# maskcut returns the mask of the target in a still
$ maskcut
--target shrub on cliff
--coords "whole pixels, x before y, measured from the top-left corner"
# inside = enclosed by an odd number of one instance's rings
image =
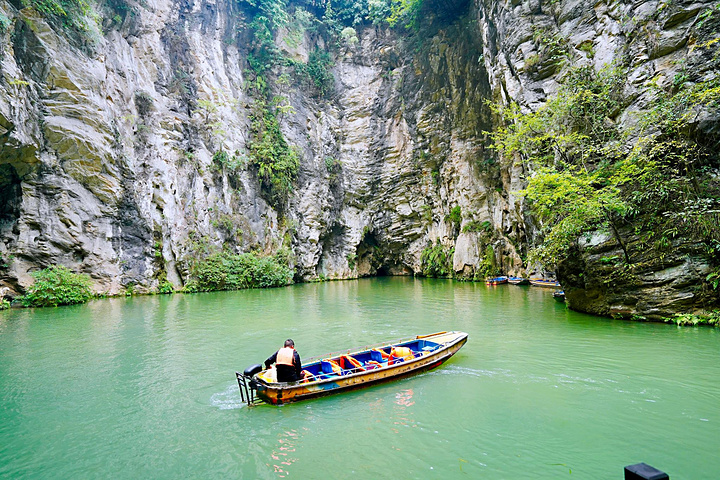
[[[581,235],[600,229],[610,233],[623,251],[625,264],[632,264],[638,253],[652,249],[660,260],[677,239],[686,238],[704,244],[708,258],[716,265],[720,259],[720,202],[720,193],[715,176],[720,160],[716,152],[720,139],[715,130],[703,131],[698,128],[700,112],[705,111],[710,118],[716,118],[720,102],[720,82],[713,80],[678,86],[676,92],[653,87],[655,99],[649,110],[638,115],[639,123],[622,124],[616,120],[627,100],[623,95],[626,76],[622,68],[607,67],[598,72],[587,66],[570,69],[557,95],[533,112],[525,113],[516,105],[495,110],[508,121],[508,125],[491,133],[497,150],[504,156],[521,160],[531,172],[526,189],[519,193],[525,196],[533,213],[541,221],[543,242],[531,252],[531,259],[547,265],[557,264],[568,256]],[[641,240],[632,251],[628,244],[628,230]]]
[[[87,18],[92,12],[92,8],[90,3],[84,0],[27,0],[22,3],[33,8],[47,18],[54,25],[69,30],[81,33],[86,32],[89,28]]]
[[[92,298],[91,282],[89,276],[84,274],[75,274],[66,267],[62,266],[53,266],[31,274],[35,281],[27,290],[27,294],[20,299],[24,307],[39,307],[69,305],[84,303]]]
[[[249,288],[264,288],[285,286],[292,283],[293,273],[289,267],[273,257],[260,257],[250,253],[245,253],[237,255],[225,252],[213,255],[195,265],[192,270],[194,281],[186,286],[186,291],[204,291],[235,290]]]
[[[284,205],[293,189],[299,168],[299,157],[297,151],[288,145],[281,131],[276,111],[267,107],[265,101],[257,100],[251,115],[251,136],[248,146],[250,153],[250,164],[256,168],[265,199],[275,207],[280,207]]]
[[[454,248],[444,246],[438,241],[436,244],[430,245],[421,252],[421,262],[423,275],[429,277],[447,277],[452,276],[452,261],[454,253]]]

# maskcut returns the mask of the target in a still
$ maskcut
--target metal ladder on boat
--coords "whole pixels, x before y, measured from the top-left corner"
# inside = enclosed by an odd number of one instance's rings
[[[249,406],[257,405],[264,402],[255,395],[256,387],[255,381],[253,379],[254,375],[262,370],[262,366],[258,363],[257,365],[253,365],[245,369],[243,373],[236,372],[236,378],[238,383],[241,396],[241,400]]]

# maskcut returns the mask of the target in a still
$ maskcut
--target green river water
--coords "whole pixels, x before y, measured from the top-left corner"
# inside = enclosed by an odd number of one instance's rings
[[[83,306],[0,312],[0,478],[76,479],[285,478],[351,478],[622,479],[624,465],[645,462],[667,472],[671,479],[720,479],[720,330],[612,321],[571,312],[551,298],[551,291],[535,287],[499,286],[406,278],[377,279],[297,285],[281,289],[99,300]],[[291,336],[302,357],[441,330],[468,331],[470,340],[448,363],[427,373],[375,387],[280,407],[265,405],[249,408],[241,404],[233,372],[262,361]]]

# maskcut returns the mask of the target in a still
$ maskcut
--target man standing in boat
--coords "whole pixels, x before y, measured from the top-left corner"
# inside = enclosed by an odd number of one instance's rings
[[[280,349],[265,361],[265,367],[268,368],[274,363],[276,364],[277,378],[277,382],[292,382],[301,379],[301,361],[298,353],[294,348],[294,342],[291,338],[284,342],[284,347]]]

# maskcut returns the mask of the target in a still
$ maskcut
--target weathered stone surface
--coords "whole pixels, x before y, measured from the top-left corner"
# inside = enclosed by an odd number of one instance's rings
[[[568,260],[561,263],[558,274],[563,284],[567,301],[572,308],[595,314],[644,320],[661,320],[671,317],[676,313],[686,313],[701,314],[717,303],[717,292],[701,288],[699,280],[712,271],[700,244],[676,242],[663,258],[658,258],[641,244],[639,239],[630,237],[627,247],[631,257],[631,264],[627,266],[623,260],[624,253],[612,237],[598,233],[589,241],[583,242]]]
[[[292,249],[297,275],[300,279],[347,278],[383,273],[410,274],[421,272],[420,254],[432,241],[456,249],[452,264],[457,273],[471,275],[482,261],[489,243],[505,273],[524,274],[522,261],[539,230],[517,192],[523,188],[528,167],[515,159],[500,159],[488,147],[487,134],[496,123],[485,101],[518,102],[525,111],[538,107],[557,91],[561,66],[548,59],[534,70],[524,66],[543,49],[536,28],[567,42],[567,56],[599,68],[620,58],[630,59],[628,92],[633,101],[618,117],[618,122],[636,122],[634,112],[648,106],[641,89],[650,81],[670,83],[685,57],[689,68],[702,69],[707,60],[689,44],[689,27],[711,2],[668,4],[652,1],[625,3],[473,1],[460,11],[440,17],[420,43],[409,42],[403,31],[373,25],[357,26],[355,41],[333,50],[320,36],[291,24],[278,30],[277,49],[294,61],[305,62],[316,48],[333,52],[334,90],[323,98],[294,76],[292,67],[276,66],[269,75],[271,91],[292,107],[280,117],[281,131],[301,156],[297,185],[283,212],[265,202],[255,172],[246,166],[253,99],[246,87],[248,25],[237,23],[237,5],[224,0],[180,2],[165,0],[139,5],[119,23],[106,18],[103,35],[90,52],[78,50],[31,9],[18,10],[5,0],[0,1],[12,24],[4,36],[0,93],[0,254],[13,260],[0,269],[0,282],[18,293],[30,283],[29,272],[57,262],[91,274],[100,292],[151,291],[165,278],[178,287],[188,279],[190,262],[206,248],[255,249],[270,253],[285,245]],[[654,265],[634,274],[639,284],[625,284],[616,291],[591,275],[575,281],[578,266],[567,268],[568,298],[572,307],[600,314],[642,315],[653,319],[697,302],[687,293],[706,268],[694,257],[668,265]],[[606,238],[597,237],[583,247],[581,270],[604,272],[596,266],[603,255],[615,254]],[[237,165],[220,165],[213,158],[218,151],[227,152]],[[697,121],[710,130],[718,122],[699,114]],[[447,218],[457,206],[463,214],[459,225]]]

